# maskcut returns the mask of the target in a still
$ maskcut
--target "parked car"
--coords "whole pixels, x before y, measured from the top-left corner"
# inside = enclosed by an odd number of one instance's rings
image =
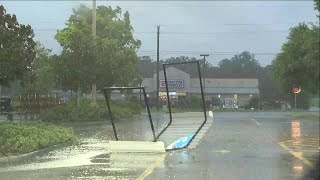
[[[11,101],[12,101],[11,97],[6,96],[2,96],[0,99],[0,115],[4,115],[7,116],[7,119],[11,120],[13,119],[12,110]]]

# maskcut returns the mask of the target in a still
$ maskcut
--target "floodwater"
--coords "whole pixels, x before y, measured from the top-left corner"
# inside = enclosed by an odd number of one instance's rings
[[[250,179],[254,180],[259,179],[303,179],[305,174],[309,172],[315,165],[319,157],[319,119],[299,119],[287,117],[287,113],[283,112],[221,112],[215,114],[215,118],[213,124],[208,132],[197,148],[193,150],[176,152],[168,154],[161,167],[154,169],[153,173],[148,176],[147,179],[216,179]]]
[[[107,122],[82,124],[74,125],[76,132],[80,138],[81,144],[77,146],[69,146],[38,154],[27,159],[10,163],[0,164],[0,179],[99,179],[136,179],[140,177],[147,179],[229,179],[296,179],[303,178],[304,174],[312,169],[319,157],[319,120],[289,118],[285,112],[220,112],[215,114],[214,122],[196,149],[171,152],[166,153],[165,156],[160,154],[107,154],[107,142],[114,138],[111,124]],[[118,121],[116,127],[121,140],[147,140],[153,138],[147,117]],[[163,122],[162,116],[153,114],[156,128],[160,127]]]
[[[99,122],[97,123],[84,123],[71,125],[80,139],[80,145],[76,146],[69,146],[56,149],[52,151],[42,153],[14,162],[0,164],[0,179],[6,179],[10,180],[19,179],[94,179],[134,179],[140,174],[161,155],[157,154],[107,154],[109,140],[114,140],[114,135],[110,122]],[[137,117],[133,119],[126,119],[115,122],[119,140],[150,140],[152,136],[151,126],[145,114],[141,117]],[[154,123],[156,129],[164,122],[161,114],[153,113]]]

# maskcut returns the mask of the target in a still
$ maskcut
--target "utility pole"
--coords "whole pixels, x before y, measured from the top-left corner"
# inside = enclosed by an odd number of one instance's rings
[[[203,79],[204,82],[203,85],[204,86],[203,91],[204,94],[205,92],[205,84],[206,70],[206,66],[205,68],[206,64],[206,57],[210,55],[208,54],[200,54],[201,58],[203,55],[204,65],[204,69],[203,67],[204,71],[203,76],[204,81]]]
[[[156,85],[157,83],[156,88],[157,88],[156,93],[156,105],[158,112],[159,110],[159,81],[160,83],[159,78],[159,41],[160,29],[160,25],[158,25],[157,28],[157,64],[156,62],[157,69],[156,67],[157,71],[157,74]]]
[[[92,14],[92,28],[93,42],[95,46],[96,32],[96,0],[93,0],[93,4],[91,5],[93,5]],[[95,107],[96,103],[96,78],[95,78],[93,83],[92,86],[92,105],[94,105]]]

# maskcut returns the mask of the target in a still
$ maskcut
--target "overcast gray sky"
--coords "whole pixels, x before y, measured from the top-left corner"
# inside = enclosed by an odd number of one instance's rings
[[[262,66],[270,64],[274,57],[280,50],[282,45],[286,40],[290,27],[297,25],[300,22],[317,22],[316,13],[314,10],[313,1],[231,1],[165,1],[97,1],[97,5],[110,5],[114,7],[118,5],[125,11],[129,11],[136,38],[142,40],[142,45],[139,51],[139,55],[149,55],[156,60],[156,26],[161,25],[160,36],[160,59],[169,57],[184,55],[192,57],[199,57],[199,53],[206,53],[210,54],[208,60],[215,65],[224,58],[230,58],[236,53],[246,50],[257,54],[256,57]],[[63,28],[66,21],[72,12],[72,8],[77,8],[82,3],[91,7],[92,1],[2,1],[0,4],[4,5],[8,13],[12,13],[16,14],[20,23],[29,24],[33,27],[36,37],[43,45],[57,53],[61,52],[61,46],[53,39],[57,29]]]

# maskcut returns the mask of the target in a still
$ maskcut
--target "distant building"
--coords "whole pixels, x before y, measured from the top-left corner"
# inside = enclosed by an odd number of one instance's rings
[[[257,78],[230,77],[205,77],[205,84],[203,81],[203,87],[205,86],[204,90],[205,94],[205,98],[210,101],[214,97],[220,99],[224,106],[228,107],[243,106],[249,101],[250,97],[254,96],[259,95],[259,83]],[[190,96],[201,96],[199,77],[192,77],[187,73],[183,71],[173,67],[168,67],[166,70],[168,80],[169,88],[169,95],[174,98]],[[141,86],[145,87],[146,91],[150,97],[155,97],[156,93],[156,74],[154,74],[152,78],[144,78]],[[166,93],[164,77],[163,70],[159,74],[160,79],[159,86],[160,88],[159,92],[159,96],[160,100],[166,99]]]

